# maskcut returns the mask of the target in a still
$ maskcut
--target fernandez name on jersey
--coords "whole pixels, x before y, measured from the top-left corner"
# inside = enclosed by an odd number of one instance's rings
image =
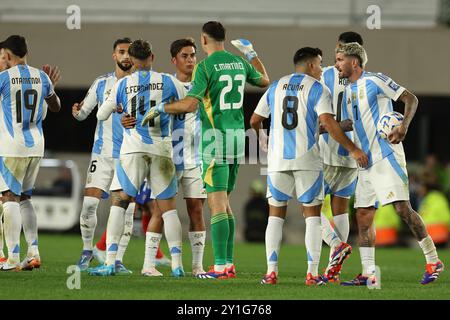
[[[104,120],[108,118],[118,105],[123,106],[123,112],[127,113],[136,118],[137,122],[135,127],[131,129],[125,129],[120,154],[138,153],[142,152],[172,158],[173,148],[172,150],[171,122],[172,116],[168,114],[162,114],[143,127],[141,123],[144,116],[149,109],[161,103],[179,99],[179,92],[183,91],[182,84],[169,75],[149,70],[140,70],[119,80],[114,86],[110,94],[107,99],[100,108],[97,114],[98,120]]]
[[[163,90],[164,88],[164,83],[162,82],[158,83],[151,83],[142,85],[128,86],[125,88],[125,92],[126,94],[135,93],[151,90]]]

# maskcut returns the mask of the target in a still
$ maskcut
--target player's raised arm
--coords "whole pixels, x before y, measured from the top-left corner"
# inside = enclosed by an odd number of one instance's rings
[[[404,119],[401,125],[393,129],[389,135],[388,134],[388,139],[390,143],[397,144],[404,140],[408,129],[411,122],[415,114],[418,107],[418,99],[416,96],[406,89],[405,89],[399,98],[405,105]]]
[[[48,109],[53,112],[59,112],[61,107],[59,98],[54,91],[54,88],[61,78],[61,74],[58,67],[53,67],[47,64],[42,67],[42,71],[46,74],[47,78],[45,85],[47,88],[49,93],[45,100],[48,106]],[[47,117],[46,116],[46,112],[45,110],[43,118]]]
[[[260,72],[263,76],[257,86],[262,88],[266,87],[270,84],[270,80],[265,68],[261,60],[257,57],[253,59],[249,62],[255,67],[256,70]]]
[[[45,100],[48,106],[48,109],[52,112],[59,112],[61,108],[60,100],[56,93],[54,91],[50,96],[46,97]]]
[[[57,94],[55,93],[54,88],[54,84],[53,84],[51,79],[44,69],[41,73],[44,82],[43,89],[46,90],[46,95],[44,99],[48,106],[48,109],[52,112],[59,112],[61,108],[61,105],[60,100]],[[56,83],[59,78],[59,73],[57,78],[54,77],[55,83]],[[47,71],[49,71],[48,68]]]
[[[267,73],[265,68],[262,62],[258,57],[257,53],[253,48],[253,46],[251,42],[245,39],[237,39],[231,41],[232,45],[236,47],[240,52],[244,54],[247,59],[250,63],[262,76],[258,82],[251,83],[259,87],[266,87],[270,84],[270,80]]]
[[[49,77],[54,87],[56,87],[56,85],[59,81],[61,78],[61,74],[59,69],[57,66],[53,67],[47,64],[43,66],[42,69]]]

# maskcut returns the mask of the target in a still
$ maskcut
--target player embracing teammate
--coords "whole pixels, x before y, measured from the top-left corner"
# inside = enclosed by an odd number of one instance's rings
[[[224,46],[225,38],[225,28],[218,21],[211,21],[204,24],[202,28],[201,39],[202,48],[208,56],[196,66],[193,78],[193,85],[186,98],[174,103],[160,103],[144,117],[145,122],[169,114],[176,114],[196,111],[201,101],[200,111],[202,123],[202,148],[203,178],[206,188],[208,202],[211,212],[211,233],[214,256],[214,265],[205,274],[198,274],[198,278],[215,279],[235,278],[236,272],[233,259],[234,252],[235,220],[229,201],[230,195],[235,185],[240,161],[244,155],[245,137],[243,106],[244,88],[246,82],[257,86],[264,87],[268,85],[269,81],[264,67],[259,59],[250,42],[242,39],[232,43],[246,55],[247,61],[226,51]]]

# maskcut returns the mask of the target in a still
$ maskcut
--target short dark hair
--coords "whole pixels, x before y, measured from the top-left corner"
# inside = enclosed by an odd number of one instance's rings
[[[195,40],[192,38],[185,38],[176,40],[174,42],[173,41],[170,47],[170,52],[172,57],[176,57],[177,54],[185,47],[192,46],[196,50]]]
[[[321,49],[317,48],[308,47],[304,47],[296,51],[293,59],[294,65],[296,65],[307,60],[314,58],[318,56],[322,56],[322,52]]]
[[[132,42],[132,41],[129,37],[126,37],[118,39],[114,42],[113,46],[113,50],[115,50],[118,45],[121,44],[131,44]]]
[[[225,35],[226,31],[222,24],[220,22],[216,21],[210,21],[206,23],[205,23],[202,28],[202,32],[206,34],[215,40],[220,42],[225,40]]]
[[[148,58],[152,53],[152,48],[151,44],[147,41],[140,39],[139,39],[132,42],[128,50],[130,56],[140,60],[144,60]]]
[[[12,35],[2,42],[0,42],[0,49],[8,49],[15,55],[21,58],[23,58],[28,52],[26,40],[23,36],[17,35]]]
[[[356,42],[362,46],[363,45],[363,41],[362,36],[358,33],[352,31],[348,31],[348,32],[341,33],[339,36],[338,41],[343,43],[345,44],[353,42]]]

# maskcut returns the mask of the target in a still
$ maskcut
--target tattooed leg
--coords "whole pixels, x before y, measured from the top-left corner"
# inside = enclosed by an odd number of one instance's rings
[[[358,227],[358,243],[359,247],[375,247],[375,233],[373,223],[374,217],[376,210],[374,207],[369,207],[367,208],[358,208],[356,214],[357,221]]]
[[[117,190],[119,191],[112,191],[111,195],[112,205],[113,206],[117,206],[122,208],[126,210],[131,200],[131,197],[121,190]]]
[[[428,234],[425,225],[421,217],[417,212],[413,210],[409,201],[398,201],[393,204],[397,213],[407,225],[408,225],[414,236],[419,242],[428,236]]]

